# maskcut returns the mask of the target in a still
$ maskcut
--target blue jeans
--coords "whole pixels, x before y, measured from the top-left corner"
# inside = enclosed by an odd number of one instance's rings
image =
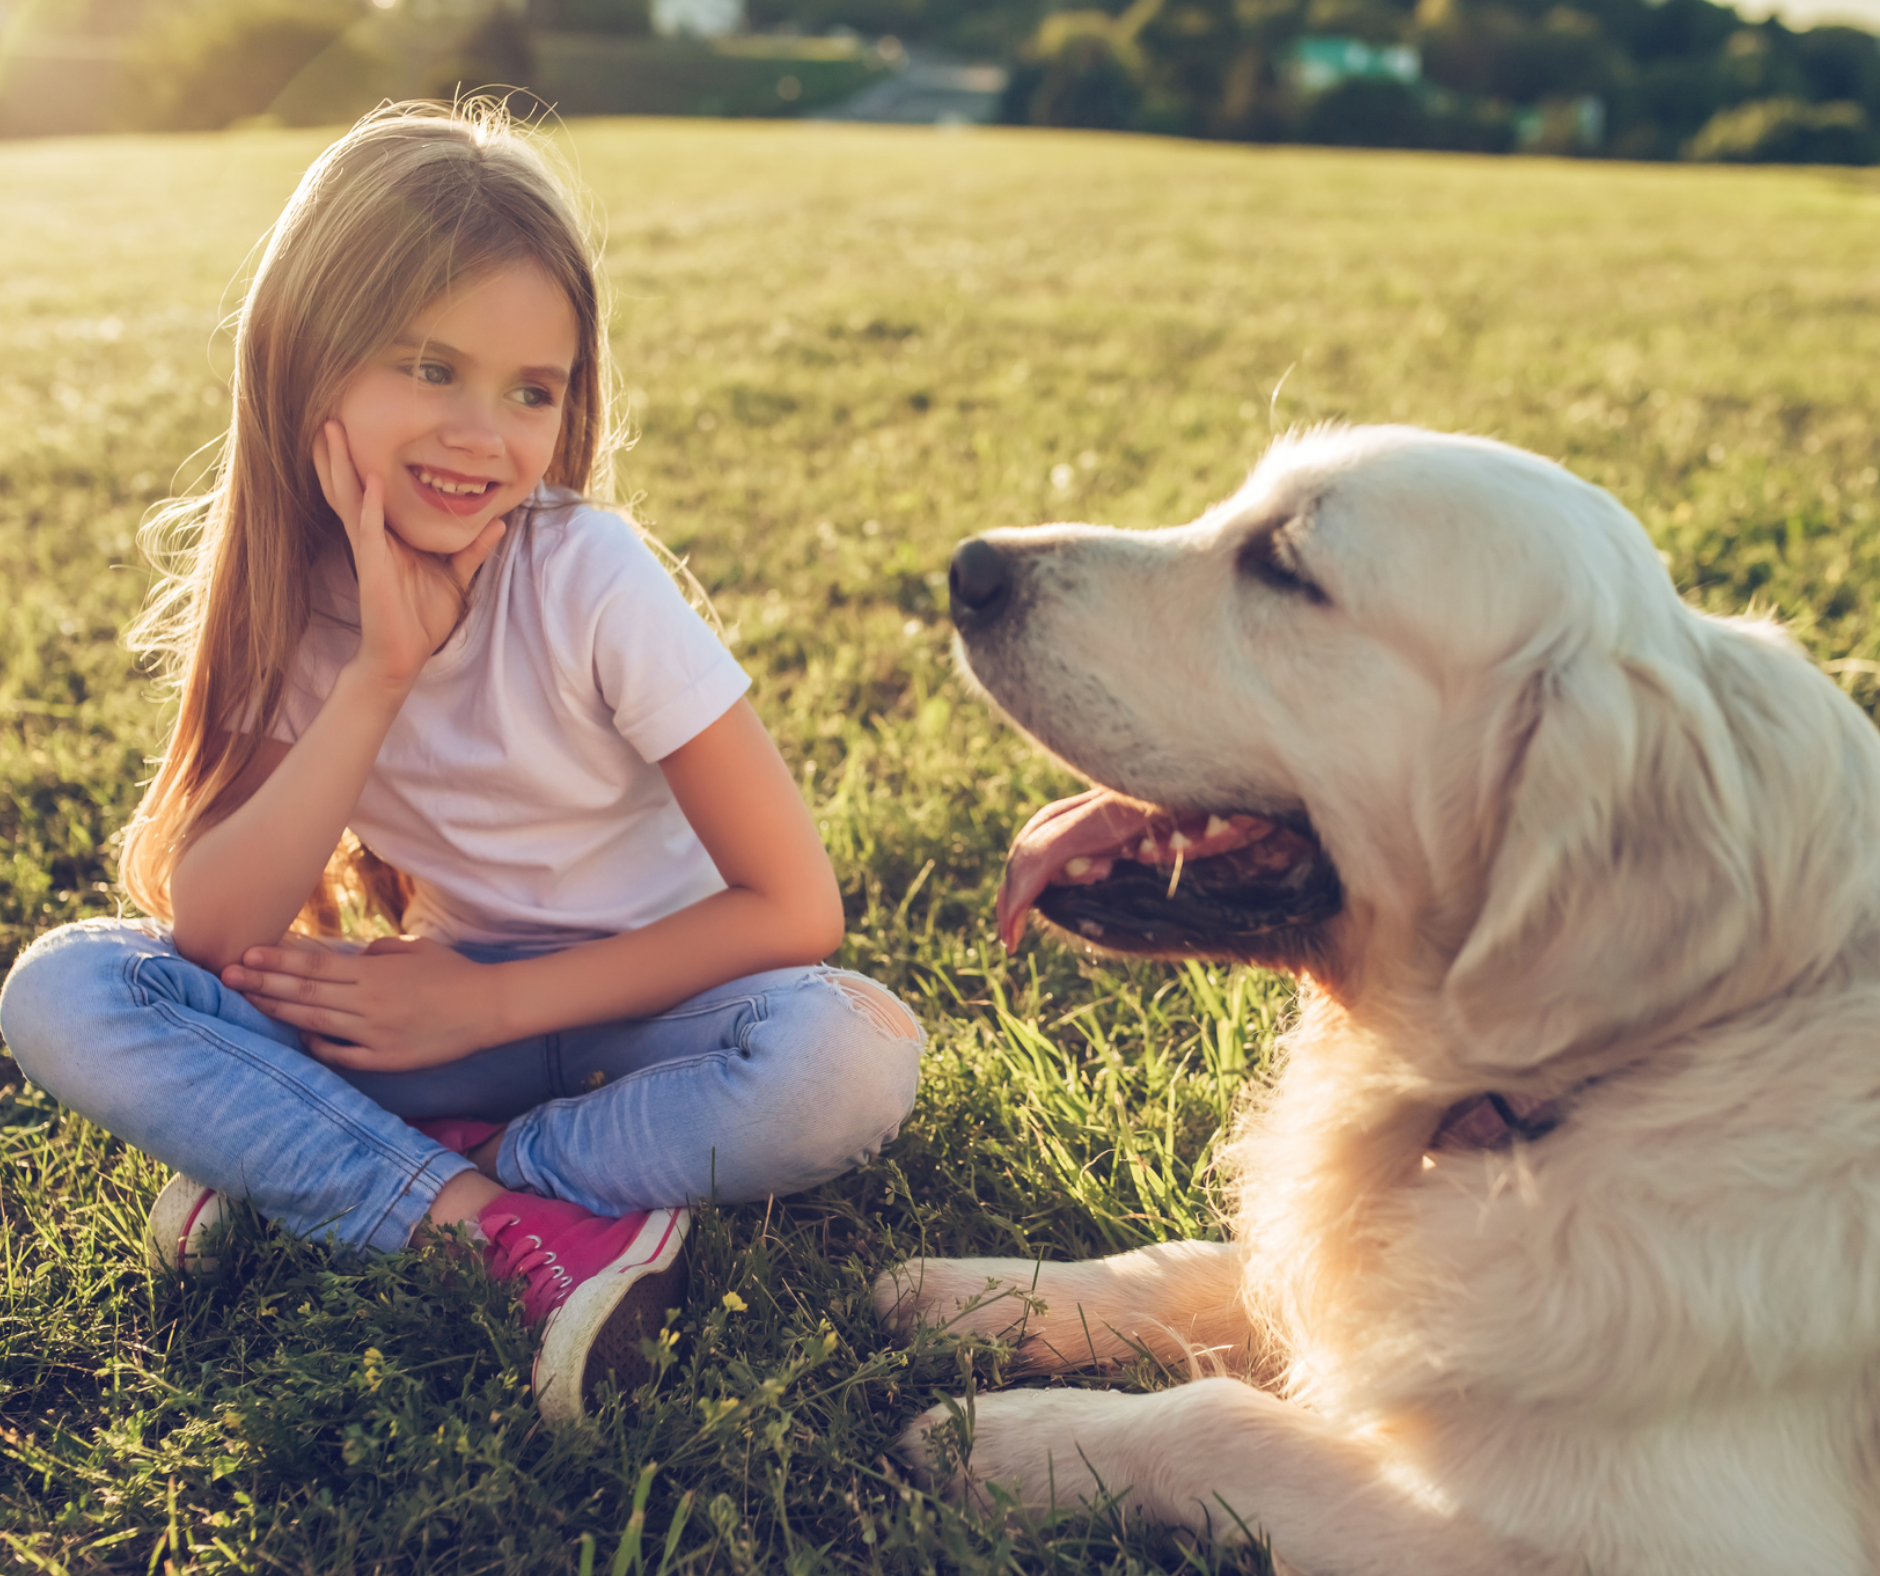
[[[176,1169],[239,1198],[300,1236],[331,1232],[342,1242],[374,1252],[402,1248],[444,1182],[472,1165],[405,1123],[448,1114],[508,1122],[497,1163],[499,1181],[610,1214],[712,1199],[735,1203],[812,1186],[873,1157],[912,1108],[925,1036],[909,1012],[872,981],[824,967],[779,969],[727,983],[655,1017],[575,1028],[485,1049],[443,1066],[395,1074],[333,1069],[303,1053],[295,1030],[265,1017],[210,973],[182,958],[159,927],[134,921],[88,921],[46,934],[19,958],[0,993],[0,1033],[25,1074],[60,1101]],[[523,955],[523,949],[464,945],[465,954],[485,963]]]

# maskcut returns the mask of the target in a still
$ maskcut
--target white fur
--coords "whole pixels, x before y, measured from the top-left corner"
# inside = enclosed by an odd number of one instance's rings
[[[1009,616],[969,640],[970,666],[993,699],[1045,746],[1103,785],[1181,808],[1305,809],[1343,877],[1347,905],[1324,929],[1277,1083],[1250,1112],[1233,1150],[1242,1195],[1233,1246],[1161,1248],[1082,1265],[917,1261],[882,1278],[882,1314],[1020,1335],[1022,1357],[1043,1369],[1114,1360],[1135,1343],[1169,1356],[1209,1348],[1234,1372],[1147,1396],[1020,1389],[975,1400],[968,1482],[1000,1481],[1032,1505],[1110,1492],[1147,1516],[1225,1535],[1256,1528],[1305,1576],[1593,1572],[1602,1576],[1871,1576],[1880,1571],[1880,741],[1866,718],[1770,625],[1705,617],[1682,604],[1642,529],[1612,498],[1542,459],[1488,442],[1386,428],[1320,431],[1278,444],[1239,495],[1191,526],[1140,534],[1061,526],[992,536],[1019,564]],[[1566,1100],[1565,1123],[1535,1144],[1423,1158],[1441,1112],[1483,1090]],[[1236,569],[1249,533],[1277,527],[1324,602]],[[910,1459],[941,1473],[938,1408],[905,1436]],[[1009,1297],[960,1312],[993,1279],[1027,1292],[1031,1312]]]

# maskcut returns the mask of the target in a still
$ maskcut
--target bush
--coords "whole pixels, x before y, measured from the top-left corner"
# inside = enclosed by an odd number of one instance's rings
[[[1387,80],[1352,79],[1340,83],[1304,101],[1295,123],[1295,136],[1302,142],[1335,146],[1406,147],[1422,146],[1425,117],[1423,106],[1414,91],[1403,83]]]
[[[1846,101],[1815,105],[1788,97],[1753,102],[1716,114],[1686,146],[1685,156],[1694,160],[1862,165],[1880,162],[1880,141],[1861,106]]]
[[[1554,6],[1543,20],[1532,20],[1511,9],[1496,6],[1475,10],[1453,9],[1441,23],[1422,30],[1415,39],[1422,52],[1424,75],[1430,83],[1462,95],[1529,105],[1544,99],[1603,92],[1621,68],[1620,54],[1592,16],[1569,6]]]
[[[1817,102],[1851,101],[1863,105],[1871,118],[1880,112],[1880,41],[1872,33],[1848,26],[1816,26],[1796,36],[1794,44],[1798,65],[1806,80],[1809,100]]]
[[[1302,102],[1290,130],[1295,141],[1335,146],[1423,148],[1483,152],[1505,152],[1513,143],[1512,125],[1479,103],[1444,94],[1421,93],[1407,84],[1390,80],[1350,79]]]
[[[649,0],[539,0],[529,9],[530,20],[537,25],[562,31],[637,37],[651,36]]]
[[[523,88],[535,72],[535,54],[530,29],[518,18],[496,12],[471,31],[457,51],[434,64],[425,75],[424,96],[449,100],[487,88],[521,90],[507,95],[510,112],[526,117],[542,109],[541,102]]]
[[[1143,98],[1139,61],[1130,40],[1119,36],[1115,22],[1102,12],[1063,12],[1046,20],[1009,79],[1003,117],[1013,122],[1090,129],[1122,129],[1133,123]]]
[[[1010,59],[1036,27],[1045,8],[1043,0],[744,0],[748,27],[760,31],[786,29],[813,36],[844,28],[868,38],[890,35],[905,41],[930,44],[965,55]]]

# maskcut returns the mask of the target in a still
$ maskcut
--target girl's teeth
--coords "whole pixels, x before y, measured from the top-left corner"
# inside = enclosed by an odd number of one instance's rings
[[[453,482],[435,476],[428,472],[420,471],[419,476],[422,482],[433,489],[451,495],[462,495],[479,494],[485,491],[493,484],[488,482]]]

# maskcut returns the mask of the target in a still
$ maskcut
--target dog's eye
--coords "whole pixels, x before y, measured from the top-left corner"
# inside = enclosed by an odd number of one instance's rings
[[[1300,595],[1322,605],[1329,600],[1324,591],[1302,572],[1294,542],[1284,525],[1258,530],[1245,541],[1238,554],[1238,567],[1242,573],[1250,575],[1275,589]]]

